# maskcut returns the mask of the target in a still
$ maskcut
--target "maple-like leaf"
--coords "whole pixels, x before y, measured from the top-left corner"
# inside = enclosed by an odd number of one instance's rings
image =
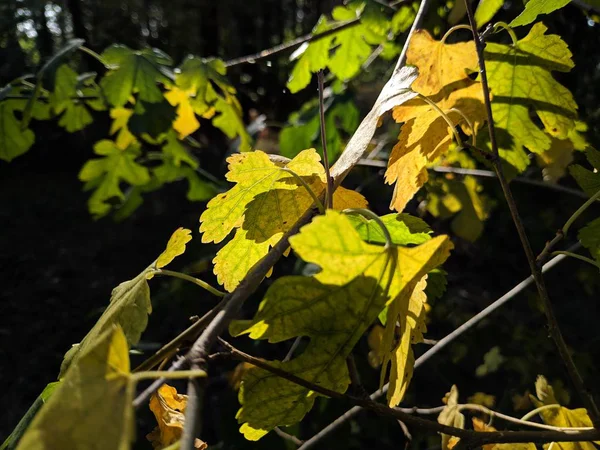
[[[132,406],[133,386],[130,376],[129,350],[125,335],[119,326],[112,326],[103,332],[68,371],[56,390],[34,419],[31,425],[19,443],[17,450],[43,450],[88,449],[98,448],[100,442],[103,449],[128,450],[134,438],[134,411]]]
[[[119,107],[110,109],[110,116],[113,120],[109,133],[110,137],[116,134],[115,141],[115,145],[120,149],[124,150],[138,140],[131,132],[128,126],[128,122],[134,112],[133,109]]]
[[[58,115],[62,114],[58,124],[69,132],[73,132],[81,130],[94,121],[93,117],[86,106],[87,102],[75,99],[80,89],[77,73],[67,65],[62,65],[56,71],[54,85],[54,89],[50,95],[50,104],[54,112]],[[93,92],[84,92],[90,94]]]
[[[192,240],[191,230],[180,227],[173,233],[168,242],[166,248],[159,256],[156,262],[155,267],[159,269],[171,263],[176,257],[181,255],[185,252],[187,243]]]
[[[271,161],[266,153],[259,151],[234,155],[228,158],[229,168],[226,179],[237,184],[225,193],[219,194],[208,203],[207,209],[200,218],[201,224],[202,242],[221,242],[232,230],[236,230],[235,236],[217,254],[214,260],[215,265],[214,270],[220,283],[224,284],[226,290],[233,290],[254,264],[260,260],[313,204],[313,199],[302,184],[289,172],[282,170],[282,166]],[[318,197],[325,189],[325,174],[318,155],[314,149],[308,149],[299,154],[284,166],[303,179]],[[366,201],[361,195],[339,187],[334,194],[334,207],[340,209],[366,206]]]
[[[112,140],[101,140],[94,145],[94,152],[103,157],[87,161],[79,173],[80,180],[88,183],[87,187],[95,189],[88,202],[89,209],[92,214],[98,217],[105,215],[110,211],[111,206],[108,202],[115,197],[124,200],[124,195],[119,184],[123,181],[135,186],[144,185],[150,181],[149,170],[135,161],[141,153],[138,143],[133,143],[125,149],[118,148]]]
[[[485,121],[485,111],[480,83],[472,80],[468,77],[469,72],[477,68],[477,57],[473,42],[450,44],[434,40],[426,30],[420,30],[412,37],[407,56],[407,63],[416,65],[420,69],[418,77],[412,85],[413,89],[421,94],[429,97],[440,109],[446,113],[454,125],[460,125],[466,134],[472,134],[473,130],[468,125],[469,121],[476,130]],[[395,185],[391,208],[401,212],[408,202],[424,184],[428,178],[426,166],[448,151],[452,142],[452,134],[447,123],[437,110],[417,97],[393,109],[393,116],[397,123],[403,123],[398,142],[392,150],[385,176],[386,183]]]
[[[190,95],[194,91],[187,92],[175,86],[173,86],[165,95],[165,97],[170,104],[177,107],[176,111],[177,117],[172,126],[179,134],[179,138],[182,139],[191,134],[199,128],[200,124],[195,115],[194,110],[190,102]]]
[[[417,247],[407,248],[393,246],[388,248],[364,242],[347,217],[335,210],[328,210],[324,216],[319,216],[290,239],[291,247],[304,261],[318,265],[322,270],[312,277],[290,276],[278,279],[267,292],[254,318],[250,321],[235,321],[230,328],[233,335],[247,334],[254,339],[267,339],[271,342],[279,342],[299,336],[307,336],[311,339],[304,353],[289,361],[268,363],[319,385],[343,393],[350,382],[345,360],[358,340],[386,305],[405,291],[415,280],[401,277],[395,261],[419,279],[447,257],[451,244],[446,236],[436,237]],[[245,373],[240,391],[241,408],[237,416],[246,439],[257,440],[276,426],[298,423],[312,407],[317,393],[273,375],[262,369],[254,368]]]
[[[24,102],[20,102],[13,100],[2,100],[0,103],[0,159],[10,162],[13,159],[27,152],[33,144],[35,140],[34,132],[29,129],[21,130],[21,124],[14,114],[15,111],[22,111],[25,106]]]
[[[544,409],[538,413],[544,422],[549,425],[564,428],[591,427],[593,426],[585,408],[569,409],[559,405],[554,393],[554,390],[544,376],[539,375],[536,381],[536,392],[537,398],[530,394],[530,399],[536,408],[546,405],[557,405],[557,408]],[[562,450],[592,450],[596,447],[590,442],[556,442],[554,445]],[[548,443],[543,447],[548,449]]]
[[[493,96],[492,109],[497,135],[498,146],[502,157],[519,171],[523,171],[529,163],[529,159],[524,151],[524,147],[535,153],[542,153],[551,147],[551,136],[561,139],[566,139],[574,128],[577,115],[577,106],[570,92],[553,78],[551,71],[567,72],[574,66],[569,49],[564,41],[557,35],[545,35],[547,28],[541,23],[535,23],[528,35],[513,45],[507,45],[490,42],[486,44],[485,57],[490,89]],[[538,127],[530,115],[532,109],[543,123],[543,129]],[[489,149],[489,139],[485,130],[477,140],[485,143]]]
[[[156,49],[147,49],[139,51],[134,51],[123,45],[113,45],[105,50],[102,54],[102,58],[111,66],[111,70],[103,77],[100,83],[107,100],[112,105],[118,107],[125,105],[133,94],[137,94],[140,100],[150,103],[163,101],[163,95],[156,82],[168,84],[169,80],[162,71],[161,66],[168,65],[172,62],[167,55]]]
[[[580,133],[587,131],[587,126],[584,122],[578,121],[575,126],[566,139],[561,139],[551,136],[551,145],[548,150],[540,154],[535,154],[539,165],[543,167],[543,175],[545,181],[556,182],[566,174],[567,168],[573,161],[573,154],[574,150],[583,151],[589,146],[584,136]]]

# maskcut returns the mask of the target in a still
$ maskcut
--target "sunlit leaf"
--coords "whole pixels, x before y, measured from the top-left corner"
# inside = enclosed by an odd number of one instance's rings
[[[133,109],[124,108],[118,107],[120,108],[114,108],[110,110],[110,116],[113,120],[108,134],[112,136],[116,134],[115,141],[115,145],[119,148],[125,150],[137,140],[135,136],[131,132],[128,127],[128,122],[133,113]]]
[[[226,176],[229,181],[236,183],[229,191],[219,194],[208,203],[207,209],[200,218],[203,242],[220,242],[233,230],[237,230],[234,238],[217,253],[214,269],[220,283],[224,284],[226,290],[233,290],[251,267],[264,256],[310,207],[313,203],[313,198],[297,179],[279,165],[271,161],[266,153],[259,151],[234,155],[228,158],[229,170]],[[318,155],[313,148],[302,152],[284,166],[303,178],[317,196],[322,194],[325,188],[325,174]],[[338,187],[334,196],[334,207],[343,209],[350,207],[364,207],[367,203],[361,195]]]
[[[431,228],[422,220],[408,214],[389,214],[381,217],[380,218],[390,234],[393,243],[397,245],[421,244],[430,239]],[[379,244],[386,244],[386,239],[380,226],[372,219],[367,219],[361,215],[351,215],[347,218],[351,221],[363,240],[370,243]]]
[[[569,0],[530,0],[525,3],[525,10],[508,25],[512,27],[527,25],[535,21],[538,16],[541,15],[548,14],[565,6],[571,1]]]
[[[102,157],[87,161],[79,173],[80,181],[91,182],[94,190],[88,202],[89,209],[92,214],[99,217],[108,213],[111,208],[109,201],[115,197],[122,200],[125,198],[120,185],[124,181],[135,186],[144,185],[150,181],[149,170],[135,161],[141,154],[138,144],[134,143],[124,150],[116,146],[114,142],[109,140],[101,140],[94,145],[94,152]]]
[[[61,116],[58,124],[69,132],[73,132],[81,130],[94,121],[87,107],[85,101],[76,99],[79,91],[79,86],[77,73],[67,65],[62,65],[56,70],[54,88],[50,95],[50,104],[55,113]]]
[[[35,418],[17,448],[21,450],[39,450],[88,449],[98,448],[98,444],[102,442],[102,447],[120,450],[128,450],[134,437],[134,412],[132,404],[133,384],[130,379],[130,372],[128,348],[126,337],[120,327],[111,326],[98,336],[94,343],[83,352],[77,362],[68,370],[59,386]]]
[[[35,140],[34,132],[29,129],[21,130],[21,124],[14,114],[15,111],[22,111],[25,106],[24,102],[18,102],[14,100],[2,100],[0,103],[0,159],[10,162],[13,159],[27,152],[33,144]]]
[[[589,427],[593,426],[585,408],[569,409],[562,406],[556,408],[545,409],[539,412],[543,422],[549,425],[566,428]],[[546,405],[559,405],[552,387],[547,381],[545,377],[540,375],[536,381],[536,392],[537,398],[531,395],[530,398],[536,408]],[[596,447],[590,442],[557,442],[554,444],[558,449],[565,450],[592,450]],[[548,445],[543,446],[547,449]]]
[[[478,28],[480,28],[484,25],[488,23],[503,6],[504,2],[503,0],[483,0],[479,2],[479,3],[475,12],[475,20]]]
[[[459,395],[457,387],[453,385],[450,392],[446,394],[444,399],[445,407],[438,417],[438,422],[442,424],[464,429],[465,427],[465,416],[459,411],[458,395]],[[449,435],[443,434],[441,435],[442,441],[442,450],[450,450],[457,442],[456,437],[452,443],[453,438]]]
[[[170,57],[155,49],[147,49],[139,51],[134,51],[123,45],[113,45],[102,53],[103,59],[113,67],[102,79],[100,84],[109,103],[117,107],[125,105],[132,94],[137,94],[140,100],[150,103],[163,101],[163,95],[157,84],[159,82],[165,84],[170,82],[164,74],[160,66],[171,64]]]
[[[173,234],[170,238],[165,249],[158,258],[156,262],[156,268],[161,268],[171,263],[177,256],[181,255],[185,252],[187,243],[192,240],[191,230],[180,227]]]
[[[179,134],[179,138],[182,139],[191,134],[199,128],[200,124],[195,115],[193,108],[190,103],[190,92],[187,92],[174,86],[165,95],[165,97],[171,105],[176,107],[177,118],[173,123],[173,127]]]
[[[553,78],[551,71],[568,72],[574,65],[571,59],[572,55],[564,41],[557,35],[545,35],[547,28],[541,23],[536,23],[527,36],[520,40],[514,45],[499,44],[490,42],[486,44],[485,56],[490,88],[493,94],[492,109],[501,156],[519,171],[523,171],[529,163],[529,159],[524,151],[524,147],[535,153],[542,153],[551,147],[551,136],[561,139],[566,139],[574,128],[577,115],[577,106],[570,92]],[[535,111],[544,126],[543,130],[534,122],[531,110]],[[482,130],[481,140],[490,149],[486,130]]]
[[[467,75],[477,67],[477,58],[473,42],[449,44],[434,40],[427,31],[421,30],[412,37],[407,56],[408,63],[416,65],[420,69],[419,76],[411,87],[416,91],[429,97],[442,110],[446,112],[453,124],[460,126],[466,134],[472,134],[473,130],[468,125],[468,121],[477,129],[486,118],[480,83],[471,80]],[[452,134],[447,123],[437,110],[420,99],[416,98],[394,108],[393,115],[396,122],[403,123],[398,143],[392,149],[385,177],[386,183],[395,185],[391,208],[400,212],[428,179],[426,166],[448,151],[452,142]]]
[[[451,245],[445,236],[434,238],[418,247],[408,248],[375,246],[364,242],[347,217],[333,210],[328,210],[326,215],[317,217],[289,240],[293,249],[304,261],[320,266],[321,271],[312,277],[290,276],[278,279],[267,292],[255,317],[250,321],[237,321],[229,329],[234,335],[247,334],[254,339],[266,339],[274,343],[302,336],[311,337],[308,346],[300,356],[285,362],[276,361],[268,363],[319,385],[343,393],[350,382],[345,359],[361,336],[387,303],[400,296],[433,267],[446,258]],[[276,426],[293,424],[301,420],[312,407],[317,394],[282,378],[272,376],[268,371],[256,368],[248,371],[244,377],[240,393],[242,407],[238,413],[238,421],[243,424],[240,429],[247,439],[256,440]],[[400,276],[403,267],[407,268],[406,278]]]

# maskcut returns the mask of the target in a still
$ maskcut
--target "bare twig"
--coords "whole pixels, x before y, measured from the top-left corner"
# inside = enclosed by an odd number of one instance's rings
[[[324,92],[324,74],[323,70],[319,70],[318,75],[318,88],[319,102],[320,124],[320,131],[323,154],[323,161],[325,172],[327,185],[325,198],[326,198],[325,204],[326,208],[333,208],[333,180],[331,176],[329,159],[327,151],[327,143],[326,132],[323,90]]]
[[[536,261],[536,257],[532,249],[515,201],[510,188],[503,172],[503,167],[499,160],[499,152],[497,143],[488,82],[484,56],[484,49],[485,45],[478,32],[469,0],[464,0],[475,43],[479,64],[481,80],[487,117],[489,135],[492,151],[497,158],[493,163],[495,169],[523,248],[540,297],[543,305],[548,325],[548,330],[556,345],[559,353],[566,367],[572,382],[591,418],[595,426],[600,426],[600,412],[591,394],[587,389],[570,353],[560,330],[546,286],[540,269]]]
[[[251,364],[312,391],[328,397],[350,402],[383,416],[389,417],[421,430],[432,433],[443,433],[458,437],[467,441],[469,447],[476,447],[484,444],[495,443],[526,442],[549,442],[556,441],[565,442],[588,441],[600,439],[600,429],[560,431],[555,430],[537,431],[516,431],[480,432],[449,426],[408,414],[400,409],[395,409],[373,401],[369,398],[363,398],[337,392],[308,381],[284,370],[273,366],[263,360],[244,353],[220,338],[221,343],[229,350],[234,358]]]
[[[298,447],[302,445],[303,441],[298,438],[297,437],[286,432],[282,430],[278,427],[275,427],[273,431],[278,435],[284,439],[290,441],[290,442]]]
[[[514,298],[522,291],[533,283],[533,277],[529,276],[483,310],[439,341],[415,361],[414,370],[418,368],[448,345],[506,303]],[[342,415],[305,442],[301,448],[302,450],[306,450],[315,446],[324,438],[361,412],[363,408],[359,406],[355,406]],[[543,266],[542,271],[545,272],[556,266],[560,262],[565,260],[566,256],[557,256]],[[382,389],[371,394],[370,399],[376,400],[386,394],[389,386],[387,383]],[[570,250],[575,250],[580,247],[579,242],[570,248]]]
[[[224,63],[227,68],[247,63],[254,63],[260,60],[272,57],[280,53],[293,50],[303,44],[309,42],[314,42],[353,26],[360,24],[360,17],[335,25],[330,29],[318,34],[307,34],[294,39],[288,42],[280,44],[268,49],[263,50],[257,53],[232,59]]]

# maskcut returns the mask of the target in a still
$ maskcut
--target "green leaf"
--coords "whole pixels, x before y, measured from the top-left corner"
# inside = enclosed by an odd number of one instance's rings
[[[391,30],[395,36],[396,35],[406,32],[410,27],[414,21],[416,14],[415,9],[411,6],[403,6],[397,11],[396,11],[391,21]]]
[[[586,150],[586,157],[594,169],[593,171],[576,164],[569,167],[569,172],[575,179],[584,192],[591,197],[599,191],[600,191],[600,173],[598,172],[600,169],[600,151],[588,146]]]
[[[167,132],[172,129],[172,124],[176,117],[176,111],[174,107],[165,100],[152,103],[148,103],[141,101],[137,102],[134,108],[134,113],[129,119],[127,125],[130,131],[138,135],[145,134],[153,139],[159,138],[162,134]]]
[[[233,139],[237,137],[240,139],[239,144],[239,152],[245,152],[251,150],[251,139],[246,130],[242,117],[242,111],[241,106],[236,97],[230,96],[226,98],[219,98],[214,105],[215,110],[220,114],[213,119],[213,125],[223,131],[228,138]]]
[[[50,95],[50,104],[55,114],[62,115],[58,124],[71,133],[81,130],[94,121],[93,118],[87,108],[85,101],[73,99],[78,95],[78,86],[79,82],[77,73],[71,69],[68,65],[62,65],[56,71],[55,78],[54,89]]]
[[[102,57],[110,65],[115,67],[104,76],[100,84],[109,103],[114,106],[124,106],[133,94],[137,94],[140,100],[150,103],[156,103],[163,101],[163,95],[156,82],[165,84],[170,82],[161,69],[162,65],[169,65],[171,62],[169,57],[155,49],[149,50],[134,51],[123,45],[113,45],[103,52]]]
[[[335,34],[335,39],[334,44],[337,48],[334,54],[329,61],[328,66],[332,73],[338,78],[342,80],[348,80],[358,74],[363,64],[371,54],[373,45],[378,45],[387,40],[386,33],[380,29],[361,23],[362,24],[347,28]],[[351,8],[343,6],[338,6],[333,9],[332,15],[335,20],[342,21],[352,20],[359,16],[359,12]]]
[[[569,0],[529,0],[525,5],[525,10],[508,25],[512,27],[527,25],[535,21],[539,15],[548,14],[565,6],[571,1]]]
[[[435,269],[428,274],[427,282],[427,286],[425,290],[426,296],[429,301],[441,298],[446,291],[447,283],[447,272],[442,269]]]
[[[117,147],[113,141],[103,140],[96,143],[94,147],[94,152],[103,158],[93,159],[86,162],[79,174],[80,181],[91,182],[94,190],[88,202],[90,212],[97,217],[107,214],[111,208],[109,201],[114,198],[124,200],[124,195],[119,184],[123,181],[135,186],[143,185],[149,182],[150,178],[147,168],[140,165],[135,161],[141,152],[138,144],[134,143],[124,150]]]
[[[478,5],[475,14],[475,20],[478,28],[480,28],[484,25],[488,23],[498,11],[502,8],[504,1],[502,0],[482,0]]]
[[[0,159],[10,162],[13,159],[27,152],[31,147],[35,140],[35,134],[29,129],[22,130],[21,124],[15,116],[14,111],[23,111],[24,103],[12,100],[4,100],[0,102]]]
[[[109,305],[93,327],[80,343],[75,345],[66,353],[61,366],[59,377],[61,379],[67,374],[70,367],[77,365],[79,360],[91,349],[98,344],[100,337],[118,325],[122,330],[129,346],[137,344],[148,323],[148,315],[153,311],[150,296],[150,290],[147,282],[146,273],[150,269],[146,269],[131,280],[125,281],[113,289]]]
[[[329,50],[334,38],[333,34],[310,43],[306,43],[293,53],[291,60],[300,55],[300,56],[291,72],[290,76],[287,83],[287,87],[291,93],[295,93],[305,88],[309,84],[312,74],[326,67],[329,61]],[[320,34],[330,29],[331,27],[324,16],[321,16],[312,31],[312,34]]]
[[[553,78],[551,72],[555,71],[568,72],[573,66],[572,55],[564,41],[558,35],[544,35],[547,29],[542,23],[536,23],[527,36],[513,45],[487,43],[485,53],[490,88],[493,94],[492,109],[497,131],[497,138],[501,156],[521,172],[530,163],[522,147],[525,147],[535,153],[542,153],[551,147],[551,135],[560,139],[566,139],[575,126],[575,120],[577,116],[577,106],[571,93]],[[532,119],[530,110],[534,110],[545,128],[541,130]],[[482,135],[482,141],[487,141],[487,132]]]
[[[202,242],[221,242],[233,229],[237,230],[234,238],[219,251],[214,260],[215,265],[214,270],[219,282],[229,291],[233,290],[246,274],[248,270],[266,254],[311,206],[314,200],[302,184],[289,172],[282,170],[282,166],[271,161],[266,153],[259,151],[237,154],[228,158],[229,168],[226,179],[237,184],[227,192],[219,194],[208,203],[207,209],[200,218],[201,224]],[[285,166],[303,179],[317,196],[321,195],[325,188],[325,175],[319,156],[314,149],[308,149],[299,154]],[[364,207],[367,203],[361,195],[338,187],[334,195],[334,207],[342,209],[349,207]]]
[[[393,244],[400,245],[421,244],[431,239],[431,230],[427,224],[422,220],[416,217],[404,213],[402,214],[390,214],[380,217],[391,236]],[[373,220],[360,215],[349,215],[349,219],[364,241],[375,244],[386,244],[386,239],[379,225]]]
[[[589,223],[579,231],[578,238],[584,247],[588,249],[596,261],[600,264],[600,218],[597,218]]]
[[[83,352],[77,363],[70,368],[54,393],[36,416],[17,447],[18,450],[81,449],[97,448],[100,442],[103,449],[128,450],[134,438],[134,412],[132,404],[133,390],[134,386],[131,380],[127,342],[123,331],[118,327],[113,326],[105,330],[90,347]]]
[[[313,383],[343,393],[350,383],[345,360],[357,342],[387,303],[398,297],[411,281],[400,276],[403,268],[419,279],[430,269],[430,260],[446,259],[451,245],[446,237],[437,237],[416,248],[386,248],[365,243],[346,216],[330,209],[324,216],[319,216],[289,240],[293,249],[304,261],[318,265],[323,270],[313,277],[290,276],[280,278],[269,288],[254,318],[250,321],[235,321],[230,328],[233,335],[247,334],[254,339],[266,339],[273,343],[301,336],[310,336],[310,341],[303,354],[289,361],[268,363]],[[273,375],[262,369],[252,368],[244,376],[240,392],[240,402],[242,406],[237,415],[238,421],[243,424],[240,430],[250,440],[257,440],[276,426],[289,425],[299,422],[312,407],[317,394],[305,388]]]

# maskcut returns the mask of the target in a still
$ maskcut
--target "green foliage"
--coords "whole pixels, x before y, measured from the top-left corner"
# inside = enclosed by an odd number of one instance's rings
[[[509,24],[512,27],[527,25],[535,21],[538,16],[550,13],[567,5],[571,0],[531,0],[525,3],[525,10]]]
[[[15,116],[15,111],[23,111],[24,103],[14,100],[4,100],[0,102],[0,159],[11,162],[11,160],[28,151],[33,144],[35,139],[34,133],[28,129],[23,130],[19,121]]]
[[[578,239],[581,241],[582,245],[588,249],[596,261],[600,264],[600,218],[597,218],[589,223],[583,228],[579,231],[578,235]]]
[[[597,171],[600,170],[600,151],[590,147],[586,148],[586,156],[589,162],[595,170],[589,170],[578,164],[571,165],[569,168],[570,173],[575,179],[583,191],[592,196],[600,190],[600,173]]]
[[[571,93],[552,77],[551,71],[567,72],[573,68],[571,53],[566,45],[558,35],[545,35],[547,27],[540,23],[536,23],[527,36],[513,45],[488,43],[485,53],[490,87],[494,95],[492,109],[498,135],[498,143],[502,157],[519,171],[523,171],[529,163],[524,147],[535,153],[542,153],[550,148],[552,136],[565,140],[574,128],[577,115],[577,106]],[[529,109],[533,109],[545,127],[541,130],[530,117]],[[485,133],[482,138],[488,138]]]
[[[392,244],[399,245],[421,244],[431,239],[431,230],[427,224],[422,220],[408,214],[390,214],[380,217],[380,219],[387,229],[392,239]],[[368,219],[361,215],[350,215],[348,218],[358,232],[361,238],[366,242],[374,244],[385,244],[386,240],[381,227],[372,219]]]
[[[504,2],[503,0],[481,0],[479,3],[475,12],[475,20],[478,27],[481,27],[489,22],[494,16],[503,6]]]

